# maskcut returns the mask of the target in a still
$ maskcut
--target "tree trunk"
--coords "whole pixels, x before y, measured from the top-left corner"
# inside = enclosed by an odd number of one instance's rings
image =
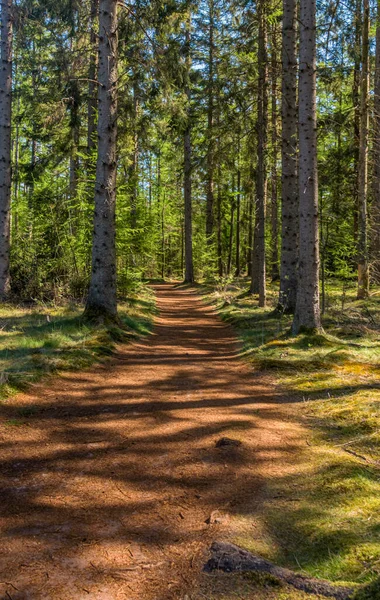
[[[271,177],[271,273],[272,281],[277,281],[279,277],[278,235],[278,175],[277,168],[278,154],[277,107],[277,95],[278,97],[277,84],[278,68],[276,39],[277,29],[275,25],[273,28],[271,50],[272,54],[271,59],[271,75],[272,79],[271,94],[271,128],[272,154]]]
[[[184,204],[185,236],[185,283],[194,283],[193,255],[192,240],[192,193],[191,170],[191,127],[190,118],[191,120],[190,107],[191,96],[190,89],[190,79],[191,59],[190,50],[191,36],[190,32],[191,22],[190,14],[189,16],[186,31],[185,45],[186,67],[186,74],[185,93],[187,101],[187,119],[186,128],[184,134]]]
[[[354,123],[353,128],[354,140],[354,174],[353,197],[354,201],[353,210],[354,217],[353,221],[353,233],[356,240],[358,233],[358,209],[359,203],[358,180],[359,165],[360,125],[360,94],[359,94],[361,78],[361,46],[362,24],[362,15],[361,6],[362,0],[356,0],[355,14],[354,19],[354,70],[352,95],[354,111]]]
[[[10,214],[11,192],[11,122],[12,100],[12,38],[13,34],[12,25],[12,0],[1,0],[1,58],[0,81],[0,300],[5,300],[9,294],[10,286],[9,260],[10,256]]]
[[[296,304],[298,245],[298,194],[297,171],[297,127],[298,121],[297,104],[297,0],[283,0],[282,64],[282,197],[281,220],[281,253],[280,276],[279,310],[293,314]]]
[[[249,169],[249,178],[248,182],[249,188],[249,220],[248,225],[247,248],[247,273],[248,277],[252,278],[252,269],[253,249],[254,227],[253,219],[254,215],[254,169],[252,160],[251,158]]]
[[[88,75],[89,80],[88,85],[88,95],[87,118],[88,122],[87,127],[87,152],[90,157],[96,145],[95,135],[96,129],[97,96],[96,76],[97,74],[97,30],[96,26],[99,7],[99,0],[91,0],[90,25],[90,59]]]
[[[373,186],[373,197],[371,221],[372,221],[372,242],[371,246],[372,256],[372,278],[378,284],[380,284],[380,0],[377,3],[376,43],[375,72],[374,99],[374,149]]]
[[[133,147],[129,172],[129,179],[128,184],[130,192],[130,222],[132,230],[137,229],[137,210],[138,188],[138,177],[139,155],[138,117],[139,107],[139,94],[138,79],[137,81],[138,74],[135,73],[133,87],[133,114],[132,118],[133,128]]]
[[[254,273],[255,269],[253,268],[251,287],[251,292],[255,293],[255,285],[254,278],[257,277],[258,290],[259,296],[259,307],[265,307],[266,303],[266,272],[265,249],[265,222],[266,200],[266,163],[267,141],[267,106],[268,102],[267,91],[267,41],[265,17],[263,7],[263,0],[260,0],[258,7],[259,29],[258,68],[258,141],[257,168],[257,203],[255,231],[255,235],[257,238],[257,273]]]
[[[209,244],[212,240],[212,236],[214,228],[214,151],[215,147],[214,136],[214,0],[209,0],[209,25],[208,48],[208,96],[207,119],[207,134],[208,138],[207,159],[207,188],[206,211],[206,237]]]
[[[230,223],[229,242],[228,254],[227,263],[227,275],[231,274],[232,257],[233,247],[233,243],[234,223],[235,205],[234,198],[231,203]]]
[[[98,149],[95,192],[94,230],[93,237],[91,282],[85,312],[85,316],[90,319],[117,320],[116,256],[115,237],[116,178],[117,172],[117,61],[118,42],[117,27],[117,0],[100,0],[99,13],[98,117]]]
[[[218,265],[218,273],[219,277],[223,277],[223,259],[222,236],[222,193],[221,172],[221,168],[218,164],[218,178],[217,201],[217,243]]]
[[[299,73],[299,253],[299,265],[296,308],[293,323],[293,333],[317,331],[321,329],[319,291],[319,248],[318,225],[318,180],[317,157],[316,90],[316,4],[315,0],[300,0],[300,50]]]
[[[236,269],[235,274],[237,277],[240,276],[240,219],[241,197],[241,181],[240,158],[240,151],[239,149],[238,156],[237,184],[236,210],[236,250],[235,267]]]
[[[362,64],[360,94],[360,126],[359,149],[358,192],[358,198],[359,202],[358,209],[358,282],[357,299],[367,298],[369,294],[369,272],[368,249],[367,210],[368,182],[368,150],[369,116],[368,104],[369,98],[369,0],[363,0],[363,23],[362,46]]]

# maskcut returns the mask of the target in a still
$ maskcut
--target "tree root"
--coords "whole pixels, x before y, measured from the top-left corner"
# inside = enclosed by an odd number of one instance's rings
[[[353,597],[355,590],[351,588],[340,586],[336,586],[326,581],[308,577],[296,573],[290,570],[277,566],[270,562],[254,555],[231,543],[214,542],[211,547],[212,556],[204,567],[204,572],[211,572],[215,570],[221,570],[227,572],[243,572],[252,571],[269,574],[295,588],[304,592],[342,600],[348,600]]]

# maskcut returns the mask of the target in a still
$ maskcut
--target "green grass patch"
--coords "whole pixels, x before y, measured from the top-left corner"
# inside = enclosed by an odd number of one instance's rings
[[[155,312],[155,301],[153,292],[147,287],[139,291],[139,298],[132,297],[119,304],[119,314],[125,330],[93,325],[82,321],[83,306],[75,303],[61,306],[41,304],[30,307],[9,305],[0,305],[0,401],[17,392],[26,389],[29,384],[39,380],[42,376],[60,371],[83,369],[112,354],[115,344],[150,332]]]
[[[254,552],[263,554],[275,562],[325,579],[368,584],[357,598],[379,598],[380,556],[380,295],[377,289],[368,300],[356,301],[356,288],[336,281],[329,282],[327,288],[327,308],[323,320],[324,334],[292,337],[290,331],[292,317],[275,312],[278,290],[274,285],[269,291],[269,307],[265,310],[257,307],[257,298],[245,294],[249,282],[242,280],[211,288],[202,288],[207,301],[216,306],[222,318],[234,326],[242,342],[242,356],[257,368],[274,374],[281,390],[294,410],[294,417],[309,425],[309,445],[300,461],[299,472],[270,482],[268,500],[262,508],[262,518],[266,534],[266,543],[259,548],[246,536],[238,541]]]

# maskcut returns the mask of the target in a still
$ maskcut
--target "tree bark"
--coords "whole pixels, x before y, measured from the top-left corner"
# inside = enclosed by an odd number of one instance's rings
[[[255,293],[255,276],[257,280],[260,307],[265,307],[266,303],[266,271],[265,248],[265,229],[266,195],[267,178],[266,171],[267,135],[267,109],[268,105],[267,84],[267,38],[265,18],[263,7],[263,0],[260,0],[258,7],[259,29],[258,68],[258,140],[257,163],[257,182],[256,184],[257,196],[255,235],[257,239],[257,271],[255,274],[254,259],[252,262],[252,270],[251,293]]]
[[[278,65],[276,39],[277,28],[274,25],[271,40],[271,103],[271,136],[272,148],[271,181],[271,273],[272,281],[277,281],[279,277],[278,235],[278,172],[277,168],[278,154],[278,134],[277,125],[278,121],[277,106],[277,98],[278,94],[277,89]]]
[[[299,71],[299,249],[300,249],[296,308],[293,323],[293,333],[317,331],[321,329],[319,292],[319,259],[318,212],[318,183],[317,150],[316,95],[316,4],[315,0],[300,0],[300,48]]]
[[[374,157],[373,178],[373,197],[371,221],[372,221],[372,242],[371,246],[372,260],[372,278],[378,285],[380,282],[380,0],[377,0],[376,40],[375,71],[374,98],[374,121],[373,125],[374,131],[374,149],[373,153]]]
[[[359,146],[358,185],[358,198],[359,202],[358,209],[358,281],[357,299],[367,298],[369,294],[369,268],[368,245],[367,207],[368,195],[368,146],[369,124],[369,111],[368,107],[369,97],[369,0],[363,0],[363,22],[362,45],[362,64],[360,90],[360,123]]]
[[[282,196],[281,219],[281,253],[280,276],[279,310],[293,314],[296,304],[298,245],[298,191],[297,168],[297,145],[298,141],[297,130],[298,120],[297,105],[297,0],[283,0],[282,62],[282,166]]]
[[[117,320],[116,256],[115,237],[116,178],[117,170],[117,54],[118,50],[117,17],[117,0],[100,0],[99,11],[98,117],[98,148],[95,189],[95,201],[91,282],[84,316],[91,319],[112,320]]]
[[[190,104],[191,100],[190,83],[191,56],[190,51],[191,35],[190,31],[191,23],[191,17],[189,16],[185,36],[185,49],[186,71],[185,93],[187,105],[187,119],[186,128],[184,134],[184,210],[185,232],[185,283],[194,283],[193,255],[192,236],[192,189],[191,172],[192,168],[191,163],[191,123]]]
[[[211,244],[214,227],[214,157],[215,150],[214,131],[214,0],[209,0],[209,24],[208,47],[208,96],[207,119],[207,134],[208,138],[207,159],[207,187],[206,210],[206,234],[207,242]]]
[[[305,576],[278,566],[239,547],[230,543],[218,542],[214,542],[211,547],[211,557],[205,565],[203,570],[209,573],[215,570],[221,570],[229,573],[255,571],[259,573],[267,573],[295,588],[310,594],[314,594],[336,599],[337,600],[348,600],[354,597],[356,590],[345,586],[337,586],[326,581]]]
[[[241,195],[241,181],[240,158],[240,149],[239,147],[238,156],[237,181],[236,211],[236,241],[235,248],[236,252],[235,257],[235,274],[237,277],[240,276],[240,222]],[[240,142],[237,143],[240,145]]]
[[[136,230],[137,226],[137,210],[138,188],[139,153],[138,117],[139,109],[139,96],[138,73],[134,73],[133,92],[133,112],[132,116],[133,130],[133,148],[131,156],[131,162],[129,170],[129,179],[128,184],[130,192],[130,222],[132,230]]]
[[[354,113],[353,133],[354,137],[354,175],[355,173],[353,188],[353,233],[356,240],[358,232],[358,215],[359,197],[358,186],[360,131],[360,99],[361,65],[361,46],[362,24],[362,12],[361,10],[362,0],[356,0],[354,20],[354,69],[352,94]]]
[[[96,26],[99,7],[99,0],[91,0],[90,25],[90,57],[88,75],[89,79],[88,86],[87,126],[87,152],[90,157],[94,150],[96,143],[95,137],[96,127],[97,97],[96,77],[97,73],[97,30]]]
[[[0,300],[4,300],[8,297],[10,290],[10,222],[11,187],[11,127],[12,105],[12,43],[13,39],[12,16],[12,0],[1,0],[1,58],[0,81]]]

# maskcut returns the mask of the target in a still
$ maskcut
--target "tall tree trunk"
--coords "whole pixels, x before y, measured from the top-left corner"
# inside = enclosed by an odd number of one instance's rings
[[[380,0],[377,0],[376,42],[375,73],[374,98],[374,144],[373,191],[373,197],[371,221],[372,221],[372,242],[371,246],[372,256],[372,278],[378,285],[380,282]]]
[[[78,156],[80,140],[80,117],[79,113],[80,103],[80,91],[76,82],[73,82],[71,93],[70,117],[71,137],[72,138],[70,160],[69,178],[70,216],[70,231],[71,235],[76,235],[77,219],[78,215],[77,210],[75,205],[78,185],[79,163],[79,154]]]
[[[266,272],[265,249],[265,222],[266,200],[266,163],[267,141],[267,107],[268,103],[267,86],[267,39],[263,0],[260,0],[258,4],[259,32],[258,65],[258,140],[257,167],[257,181],[256,185],[257,193],[257,206],[256,215],[255,234],[257,238],[257,273],[254,273],[255,269],[253,268],[251,287],[251,292],[255,293],[255,285],[254,278],[257,277],[258,290],[259,296],[259,307],[265,307],[266,303]]]
[[[296,305],[298,247],[298,195],[297,172],[297,128],[298,122],[297,103],[297,0],[283,0],[282,62],[282,155],[282,196],[281,219],[281,253],[279,307],[281,311],[293,313]]]
[[[193,255],[192,238],[192,192],[191,169],[191,109],[190,104],[191,100],[190,83],[191,56],[190,51],[191,35],[190,31],[191,25],[191,16],[189,15],[186,31],[185,38],[186,75],[185,92],[187,103],[187,119],[186,128],[184,134],[184,209],[185,231],[185,283],[194,283]]]
[[[254,224],[253,220],[254,216],[254,208],[255,204],[254,199],[254,169],[252,157],[251,157],[249,169],[249,177],[248,181],[249,191],[249,220],[248,225],[247,248],[247,273],[248,277],[252,278],[252,268],[253,250],[254,228]]]
[[[238,153],[237,179],[237,185],[236,208],[236,244],[235,267],[235,274],[237,277],[240,276],[240,219],[241,197],[241,181],[240,158],[240,147]],[[240,146],[240,140],[237,145]]]
[[[319,291],[319,260],[318,213],[318,184],[317,151],[316,96],[316,4],[315,0],[300,0],[300,49],[299,72],[299,254],[299,261],[297,295],[296,308],[293,323],[293,333],[317,331],[321,329]]]
[[[91,282],[85,312],[87,318],[117,320],[116,258],[115,235],[116,181],[117,169],[117,60],[118,44],[117,25],[117,0],[100,0],[99,13],[98,117],[98,149],[95,190],[94,230],[93,237]]]
[[[17,239],[18,231],[18,203],[20,182],[19,181],[19,169],[20,147],[20,108],[20,93],[17,94],[16,113],[16,120],[15,135],[13,144],[14,146],[14,158],[13,181],[13,196],[14,204],[12,209],[13,227],[13,234]],[[18,71],[18,66],[16,62],[15,71],[15,86],[17,89],[18,81],[17,75]]]
[[[133,114],[132,118],[133,128],[133,147],[129,172],[129,179],[128,183],[130,192],[130,221],[132,230],[137,229],[137,209],[138,187],[138,174],[139,152],[138,120],[139,104],[139,91],[137,78],[139,74],[135,74],[133,86]]]
[[[354,23],[355,40],[354,47],[354,70],[352,96],[354,111],[354,122],[353,126],[354,142],[354,173],[353,196],[354,201],[353,212],[354,216],[353,223],[353,232],[356,240],[358,233],[358,218],[359,196],[358,185],[359,187],[359,167],[360,125],[360,93],[361,71],[361,47],[362,25],[362,0],[356,0]]]
[[[231,202],[230,222],[229,243],[228,251],[227,266],[227,275],[231,274],[232,259],[234,230],[234,223],[235,207],[235,203],[234,196]],[[234,190],[234,182],[233,184],[233,192]]]
[[[218,265],[218,273],[219,277],[223,277],[223,259],[222,236],[222,191],[221,170],[221,166],[219,162],[218,167],[218,177],[217,200],[217,243]]]
[[[99,8],[99,0],[91,0],[90,25],[90,54],[88,76],[89,79],[88,86],[87,125],[87,153],[91,156],[96,144],[95,136],[96,130],[97,95],[96,79],[97,71],[97,26],[96,28]]]
[[[208,47],[208,96],[207,119],[207,135],[208,139],[207,158],[207,188],[206,211],[206,235],[208,243],[211,243],[214,226],[214,154],[215,147],[214,134],[214,0],[209,0],[209,24]]]
[[[278,66],[276,38],[277,28],[275,25],[272,32],[271,55],[271,76],[272,80],[271,91],[271,128],[272,154],[271,177],[271,273],[272,281],[277,281],[279,277],[278,235],[278,174],[277,170],[278,152],[278,134],[277,125],[278,121],[277,100],[278,93],[277,88]]]
[[[369,97],[369,0],[363,0],[363,23],[362,46],[362,64],[360,94],[360,127],[359,150],[358,193],[359,204],[358,209],[358,286],[357,295],[358,299],[369,297],[369,272],[368,249],[367,205],[368,187],[368,149],[369,115],[368,105]]]
[[[12,100],[12,0],[1,0],[1,58],[0,81],[0,300],[6,300],[10,290],[10,274],[9,270],[10,264],[10,214],[11,192],[11,122]]]

